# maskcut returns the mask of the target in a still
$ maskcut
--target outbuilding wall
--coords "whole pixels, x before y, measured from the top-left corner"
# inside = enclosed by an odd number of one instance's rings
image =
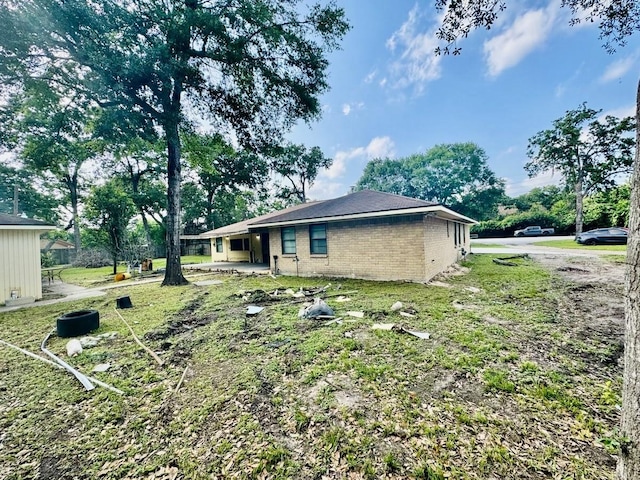
[[[33,297],[37,299],[42,298],[42,289],[40,259],[40,243],[39,238],[41,231],[29,230],[0,230],[0,305],[11,297],[11,291],[15,289],[20,297]]]
[[[259,235],[254,234],[245,234],[241,235],[222,236],[223,252],[216,252],[216,238],[211,238],[211,258],[212,262],[222,262],[226,261],[233,262],[251,262],[251,261],[260,263],[262,255]],[[249,239],[249,250],[231,250],[231,239],[245,239]]]
[[[278,273],[286,275],[346,277],[379,280],[400,280],[422,282],[427,281],[460,259],[462,247],[469,252],[469,234],[467,225],[460,224],[458,245],[455,241],[453,227],[457,223],[423,215],[405,216],[342,222],[331,222],[327,224],[327,255],[314,255],[310,254],[309,225],[296,225],[296,254],[282,254],[281,228],[270,228],[271,270],[275,272],[276,266],[273,255],[278,255],[277,266]]]

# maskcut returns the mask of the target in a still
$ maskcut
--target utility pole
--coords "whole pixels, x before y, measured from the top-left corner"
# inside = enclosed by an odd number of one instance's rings
[[[19,214],[18,209],[18,204],[19,206],[18,199],[18,185],[16,184],[14,184],[14,190],[13,209],[13,214],[17,216]]]

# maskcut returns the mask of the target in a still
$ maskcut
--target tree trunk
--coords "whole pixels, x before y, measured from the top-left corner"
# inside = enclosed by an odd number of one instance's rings
[[[151,252],[152,242],[149,224],[145,212],[143,208],[140,208],[139,211],[140,214],[142,219],[147,245]]]
[[[180,190],[181,175],[180,154],[180,142],[177,119],[164,125],[167,141],[168,157],[167,172],[168,188],[167,192],[166,241],[166,272],[162,285],[181,285],[189,283],[182,275],[180,253]]]
[[[576,182],[574,188],[575,195],[576,199],[576,226],[575,239],[582,233],[583,227],[583,181],[580,177]]]
[[[81,251],[81,243],[79,222],[78,205],[78,200],[77,183],[71,182],[69,186],[70,193],[70,197],[72,209],[73,226],[74,234],[74,243],[76,254],[79,254]]]
[[[638,170],[640,166],[640,83],[639,81],[636,102],[636,148],[631,186],[630,216],[629,223],[629,234],[627,250],[627,265],[625,287],[625,320],[624,365],[622,404],[621,433],[625,439],[618,459],[617,470],[617,479],[622,480],[636,480],[640,478],[640,174]]]

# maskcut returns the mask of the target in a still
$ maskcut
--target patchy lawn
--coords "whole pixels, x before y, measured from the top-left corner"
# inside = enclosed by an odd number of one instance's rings
[[[614,477],[621,380],[622,286],[612,281],[621,265],[576,259],[563,264],[522,259],[517,267],[496,266],[487,255],[470,255],[469,274],[440,279],[439,286],[335,279],[323,295],[344,323],[298,319],[299,302],[283,290],[326,286],[330,280],[260,276],[209,276],[224,283],[210,286],[161,287],[156,284],[132,286],[96,299],[0,314],[1,339],[35,352],[59,315],[78,308],[97,308],[101,314],[99,333],[117,331],[118,336],[67,360],[85,373],[101,362],[113,365],[107,372],[91,374],[127,392],[123,397],[99,387],[87,393],[72,376],[0,345],[0,478],[318,478],[518,479],[559,478],[602,479]],[[137,334],[167,362],[163,368],[137,346],[113,309],[116,296],[130,295],[135,308],[120,311]],[[431,334],[428,340],[393,331],[371,330],[372,323],[393,323]],[[54,337],[49,348],[64,357],[65,341]],[[248,304],[266,307],[257,317],[245,318]],[[413,317],[404,317],[390,307],[399,300]],[[363,311],[364,319],[348,316],[346,311]],[[182,388],[174,390],[188,365]],[[352,299],[338,303],[339,295]]]
[[[595,246],[582,245],[573,240],[570,239],[566,240],[553,240],[539,241],[532,244],[535,245],[549,247],[572,249],[583,250],[599,250],[622,251],[626,251],[626,245],[593,245]]]
[[[87,287],[95,287],[114,282],[113,265],[96,268],[74,267],[65,268],[61,273],[61,277],[64,282]],[[194,256],[182,256],[181,261],[182,265],[203,263],[208,263],[212,261],[210,256]],[[153,259],[153,270],[161,269],[166,267],[166,258]],[[117,268],[117,273],[126,272],[127,268],[126,264],[119,264]],[[150,272],[143,272],[143,276],[149,276]]]

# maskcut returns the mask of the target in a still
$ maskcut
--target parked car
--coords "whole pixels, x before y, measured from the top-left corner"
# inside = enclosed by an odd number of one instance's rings
[[[550,235],[554,233],[554,228],[542,228],[539,226],[529,226],[519,230],[515,230],[514,236],[518,237],[527,236],[533,236]]]
[[[576,240],[579,244],[590,245],[594,245],[599,244],[603,245],[608,244],[627,244],[628,231],[622,228],[614,227],[609,228],[600,228],[584,232],[578,236]]]

